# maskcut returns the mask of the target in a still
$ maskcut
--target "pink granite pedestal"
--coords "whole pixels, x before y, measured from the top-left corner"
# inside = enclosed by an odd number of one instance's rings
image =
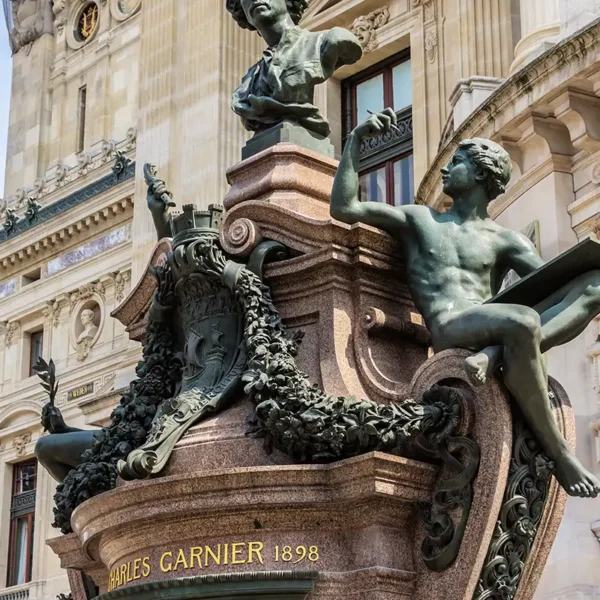
[[[481,450],[479,473],[473,484],[473,502],[458,555],[449,569],[438,573],[426,569],[420,549],[426,533],[418,512],[419,503],[430,503],[437,480],[445,475],[438,465],[375,452],[329,465],[295,465],[283,453],[266,454],[261,441],[245,436],[252,404],[241,395],[231,408],[197,425],[179,441],[165,471],[153,480],[118,483],[117,488],[83,503],[72,515],[73,535],[48,541],[66,568],[88,572],[109,598],[163,598],[161,590],[171,590],[169,597],[228,598],[232,595],[202,595],[198,590],[173,596],[173,586],[211,585],[215,582],[299,581],[295,597],[313,600],[473,600],[503,501],[513,444],[513,427],[509,395],[499,380],[473,390],[461,366],[468,352],[449,350],[432,356],[428,334],[406,288],[403,263],[390,237],[367,226],[350,227],[329,219],[327,205],[337,162],[284,143],[238,164],[227,173],[232,187],[224,203],[228,209],[221,231],[221,244],[228,255],[244,261],[263,239],[278,241],[287,248],[288,259],[268,265],[264,273],[276,306],[288,328],[306,333],[298,357],[298,366],[329,394],[362,397],[385,403],[409,397],[417,398],[437,384],[459,388],[465,397],[464,417],[460,433],[473,439]],[[553,484],[516,600],[531,600],[564,508],[564,494]],[[149,273],[115,314],[136,339],[142,339],[145,316],[155,285]],[[573,441],[572,416],[564,392],[557,388],[559,425],[569,440]],[[169,250],[169,242],[160,243],[150,261],[157,265]]]

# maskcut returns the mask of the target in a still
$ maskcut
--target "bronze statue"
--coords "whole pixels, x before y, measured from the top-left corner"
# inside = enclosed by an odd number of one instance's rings
[[[242,28],[256,30],[267,44],[262,60],[251,68],[233,95],[232,109],[241,117],[246,130],[260,132],[285,121],[295,123],[323,137],[329,136],[330,127],[314,104],[314,87],[329,79],[337,68],[358,61],[362,55],[362,48],[356,37],[348,30],[336,27],[328,31],[311,32],[297,26],[308,5],[308,0],[227,0],[226,8]]]
[[[454,200],[449,212],[440,213],[427,206],[415,205],[395,207],[373,202],[361,202],[359,196],[359,157],[361,140],[387,133],[397,120],[394,110],[386,109],[358,126],[349,136],[335,180],[331,201],[331,216],[348,224],[363,223],[380,228],[399,241],[405,256],[407,281],[415,303],[430,330],[435,351],[456,347],[469,349],[478,353],[466,360],[465,368],[477,384],[483,384],[501,362],[504,381],[555,467],[555,474],[560,484],[570,495],[595,498],[600,490],[600,481],[585,469],[567,446],[557,427],[549,402],[547,375],[542,353],[577,337],[600,311],[600,268],[574,278],[533,308],[518,304],[486,304],[498,291],[506,273],[512,268],[523,277],[545,265],[531,242],[521,234],[501,227],[488,216],[488,203],[504,192],[511,175],[511,163],[507,151],[489,140],[474,139],[461,142],[451,161],[442,169],[443,191]]]

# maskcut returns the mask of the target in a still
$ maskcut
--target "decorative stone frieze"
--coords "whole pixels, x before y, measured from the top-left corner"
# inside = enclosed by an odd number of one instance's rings
[[[349,29],[357,38],[361,44],[365,53],[375,50],[379,45],[377,37],[377,30],[389,22],[390,14],[388,5],[377,9],[365,16],[358,17],[352,24]]]
[[[17,269],[22,269],[28,262],[37,262],[43,255],[54,253],[57,245],[61,245],[75,236],[81,233],[103,225],[106,221],[114,219],[117,223],[123,221],[131,214],[133,203],[132,198],[127,197],[80,219],[54,232],[48,234],[33,242],[6,255],[0,259],[0,272],[4,275],[3,270],[7,274]],[[60,203],[56,203],[53,207],[60,209]],[[60,210],[55,211],[60,215]],[[72,206],[68,202],[66,206]]]
[[[94,148],[78,154],[76,158],[78,164],[69,166],[60,161],[47,172],[45,177],[37,178],[32,186],[18,189],[14,194],[4,199],[5,212],[4,230],[9,221],[6,209],[10,209],[17,219],[26,212],[28,199],[40,200],[68,184],[72,183],[98,170],[115,159],[119,151],[122,158],[136,147],[137,130],[134,126],[127,130],[126,137],[118,141],[114,140],[104,140]],[[126,162],[124,170],[128,169],[131,163]],[[119,179],[123,179],[122,175]]]
[[[131,238],[131,224],[128,223],[84,244],[57,257],[48,262],[47,268],[48,276],[54,275],[57,273],[84,261],[88,260],[121,244],[128,242]]]
[[[12,445],[16,452],[16,457],[23,457],[26,451],[26,447],[32,440],[32,432],[26,432],[13,438],[13,442]]]

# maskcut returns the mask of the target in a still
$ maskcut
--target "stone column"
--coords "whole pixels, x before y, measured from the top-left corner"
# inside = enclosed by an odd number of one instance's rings
[[[227,187],[225,170],[240,160],[240,151],[247,137],[239,120],[230,109],[231,94],[250,66],[261,57],[263,42],[257,34],[239,29],[221,0],[145,0],[142,12],[137,153],[136,199],[134,211],[132,287],[138,281],[148,262],[151,248],[156,241],[153,224],[145,202],[146,189],[141,169],[146,161],[153,163],[159,168],[159,177],[166,180],[178,205],[193,203],[204,209],[211,203],[222,203]]]
[[[521,0],[520,4],[521,24],[521,39],[515,48],[515,58],[511,67],[511,74],[546,50],[557,41],[561,28],[560,23],[559,0]]]

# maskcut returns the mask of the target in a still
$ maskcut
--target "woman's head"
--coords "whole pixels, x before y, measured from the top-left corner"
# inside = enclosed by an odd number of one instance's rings
[[[261,11],[270,11],[286,10],[295,24],[299,23],[303,15],[309,4],[309,0],[226,0],[226,7],[240,27],[251,30],[257,30],[253,22]]]

